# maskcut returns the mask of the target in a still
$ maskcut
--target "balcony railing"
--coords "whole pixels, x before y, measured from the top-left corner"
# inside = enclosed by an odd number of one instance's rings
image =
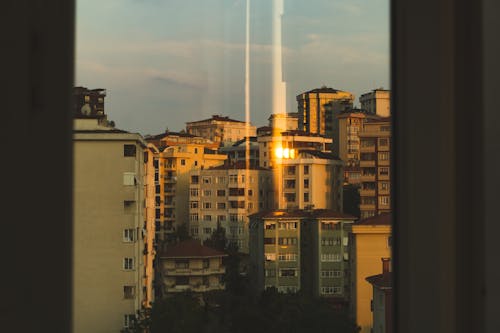
[[[225,269],[224,267],[220,267],[218,268],[170,268],[165,270],[164,272],[168,276],[203,276],[215,274],[223,274],[225,273]]]

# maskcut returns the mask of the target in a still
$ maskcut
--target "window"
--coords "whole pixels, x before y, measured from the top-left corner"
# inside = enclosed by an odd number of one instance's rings
[[[237,175],[230,175],[229,178],[229,182],[232,183],[237,183],[237,177],[238,179]]]
[[[134,299],[135,297],[135,286],[124,286],[123,288],[124,298],[127,299]]]
[[[211,209],[212,207],[211,202],[204,202],[204,209]]]
[[[198,148],[194,148],[194,153],[197,154],[198,152]]]
[[[293,179],[286,179],[285,182],[285,188],[288,189],[294,189],[295,187],[295,180]]]
[[[218,176],[216,179],[216,182],[219,184],[225,184],[226,182],[226,177],[222,176]]]
[[[281,237],[279,238],[278,239],[278,244],[281,245],[297,245],[297,238],[295,237]]]
[[[326,253],[321,254],[321,261],[324,262],[340,262],[341,260],[341,255],[338,253]]]
[[[265,277],[275,277],[276,275],[276,271],[273,267],[272,269],[265,269]]]
[[[249,210],[253,209],[253,203],[251,202],[250,201],[247,205],[247,207]]]
[[[296,169],[296,167],[294,166],[286,166],[285,169],[285,174],[290,175],[295,175]]]
[[[307,189],[309,188],[309,179],[305,179],[303,180],[304,188]]]
[[[123,175],[123,185],[128,186],[132,186],[136,185],[135,173],[133,172],[124,172]]]
[[[175,278],[175,284],[180,286],[189,285],[189,277],[185,276],[179,276]]]
[[[135,230],[133,229],[124,229],[123,232],[123,241],[126,242],[134,242],[135,240]]]
[[[274,230],[276,227],[276,223],[272,222],[265,222],[265,229],[268,230]]]
[[[197,201],[191,201],[190,204],[190,208],[195,209],[199,207],[199,202]]]
[[[309,167],[308,165],[304,165],[304,167],[303,171],[304,169],[303,173],[304,175],[308,175],[309,173]]]
[[[340,245],[340,237],[327,237],[329,238],[323,237],[321,240],[321,245],[324,246],[333,246]]]
[[[177,268],[184,269],[189,268],[189,260],[187,259],[179,259],[175,260],[175,268]]]
[[[342,271],[340,270],[322,270],[321,273],[321,277],[324,278],[338,278],[342,277]]]
[[[280,269],[279,272],[279,276],[282,277],[296,277],[297,275],[297,270],[295,269]]]
[[[275,261],[276,259],[276,254],[274,253],[265,253],[265,260],[268,261]]]
[[[304,199],[303,201],[305,202],[309,202],[309,193],[305,192],[303,195]]]
[[[211,196],[211,190],[204,190],[203,193],[204,196],[207,197]]]
[[[236,214],[230,214],[229,217],[230,221],[233,222],[237,222],[238,220],[238,215]]]
[[[248,196],[253,196],[253,190],[249,189],[248,192]]]
[[[285,201],[288,202],[295,202],[296,198],[296,197],[295,193],[285,193]]]
[[[278,260],[281,261],[290,261],[294,262],[297,261],[297,254],[293,253],[283,253],[278,255]]]
[[[382,190],[389,190],[389,183],[387,182],[382,182],[380,183],[381,189]]]
[[[198,235],[198,227],[193,227],[190,229],[191,235]]]
[[[199,189],[190,189],[190,196],[194,197],[198,197],[199,195]]]
[[[389,174],[389,168],[387,167],[380,167],[379,170],[379,175],[382,176],[388,176]]]
[[[209,259],[203,259],[203,267],[204,269],[209,268],[210,264],[210,263]]]
[[[324,230],[333,230],[335,226],[335,223],[331,222],[321,222],[321,229]]]
[[[181,166],[185,166],[186,164],[186,163],[185,159],[181,159],[180,162]]]
[[[135,157],[136,155],[136,147],[135,145],[125,144],[123,147],[123,153],[124,157]]]
[[[211,234],[212,233],[212,229],[210,228],[205,228],[203,229],[205,234]]]
[[[378,159],[384,161],[390,160],[389,159],[389,153],[387,152],[379,152],[378,155]]]
[[[123,259],[123,269],[126,270],[133,270],[134,268],[134,258],[130,258],[128,257]]]
[[[217,190],[217,196],[222,197],[226,196],[225,195],[225,190]]]
[[[203,184],[211,184],[211,177],[203,177]]]
[[[342,294],[342,288],[338,286],[329,286],[327,287],[321,287],[321,293],[324,294]]]
[[[270,245],[275,244],[276,241],[274,237],[265,237],[264,240],[264,244],[266,245]]]
[[[124,327],[127,328],[131,327],[135,321],[135,315],[133,314],[128,314],[124,315]]]
[[[292,229],[297,229],[297,222],[279,222],[278,225],[279,229],[282,230]]]
[[[191,184],[198,184],[199,182],[199,176],[191,176]]]
[[[191,214],[190,215],[190,221],[198,221],[199,219],[199,217],[197,213],[193,213]]]
[[[226,203],[224,202],[221,202],[217,203],[217,208],[218,210],[222,210],[226,209]]]
[[[221,222],[226,221],[226,215],[218,215],[217,218],[217,222]]]
[[[212,216],[210,215],[204,215],[203,218],[204,221],[212,221]]]
[[[379,199],[379,204],[382,205],[389,205],[390,201],[390,197],[388,196],[380,196]]]

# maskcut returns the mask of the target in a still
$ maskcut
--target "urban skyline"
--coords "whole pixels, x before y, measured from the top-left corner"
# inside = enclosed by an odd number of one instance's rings
[[[217,114],[224,114],[237,119],[245,119],[244,93],[245,15],[245,1],[224,1],[202,2],[196,5],[191,2],[159,1],[109,1],[104,5],[89,1],[80,1],[77,5],[76,85],[99,88],[106,87],[108,91],[107,113],[121,128],[146,135],[163,132],[166,127],[176,131],[184,128],[185,122]],[[381,87],[389,89],[389,10],[387,1],[329,1],[317,0],[313,6],[294,1],[285,1],[282,28],[283,75],[287,90],[287,112],[296,112],[295,96],[311,88],[324,85],[352,92],[357,100],[362,93]],[[265,124],[272,109],[272,2],[253,0],[250,9],[250,100],[251,122],[257,126]]]

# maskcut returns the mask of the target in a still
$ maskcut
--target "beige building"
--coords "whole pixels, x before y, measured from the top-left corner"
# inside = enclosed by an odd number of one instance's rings
[[[246,122],[232,119],[226,116],[226,117],[219,115],[213,115],[212,118],[196,121],[186,123],[186,129],[188,133],[208,139],[222,146],[226,146],[246,137],[256,136],[256,127]]]
[[[351,315],[357,325],[361,328],[360,333],[370,333],[373,326],[373,320],[371,307],[372,295],[372,285],[365,279],[380,273],[380,263],[383,258],[391,258],[391,213],[386,213],[361,220],[352,226],[352,264],[352,294],[350,308]]]
[[[273,135],[271,129],[270,130],[263,133],[263,135],[257,137],[257,141],[259,145],[259,162],[261,167],[269,168],[273,168],[277,155],[294,158],[290,154],[291,151],[296,152],[299,150],[314,150],[324,152],[329,152],[331,149],[332,139],[323,137],[322,135],[309,134],[302,131],[288,131],[282,132],[277,135]]]
[[[179,145],[186,144],[200,144],[210,149],[217,149],[219,146],[219,144],[205,138],[187,133],[183,132],[173,132],[167,130],[166,132],[159,134],[155,135],[151,135],[145,136],[145,140],[149,143],[151,143],[161,150],[169,146]]]
[[[162,296],[164,297],[170,294],[189,290],[197,294],[217,290],[223,290],[224,286],[223,277],[225,273],[225,268],[222,261],[226,254],[217,250],[201,245],[200,240],[187,240],[168,247],[162,252],[159,255],[160,274],[162,283]]]
[[[361,106],[361,108],[365,110],[369,113],[382,117],[391,117],[390,96],[390,90],[381,89],[375,89],[368,93],[362,94],[359,99]]]
[[[269,127],[279,130],[279,132],[291,131],[298,130],[299,125],[298,124],[299,115],[295,112],[296,113],[279,113],[273,114],[268,118],[269,122]]]
[[[391,184],[390,180],[391,168],[390,164],[391,144],[391,123],[390,118],[380,118],[382,119],[366,121],[363,126],[363,130],[359,132],[360,142],[360,165],[361,169],[360,210],[361,218],[365,218],[382,213],[391,211]]]
[[[355,97],[352,93],[322,86],[324,87],[311,90],[298,95],[296,98],[298,105],[298,129],[309,133],[323,135],[331,138],[333,136],[334,114],[352,106]]]
[[[330,209],[335,211],[342,212],[343,162],[330,153],[313,150],[297,150],[293,157],[286,158],[285,156],[277,157],[275,161],[274,176],[274,180],[275,184],[280,184],[277,188],[277,197],[275,207],[278,209],[305,209],[309,208],[322,209]]]
[[[329,210],[277,210],[258,213],[250,216],[251,228],[250,274],[255,290],[260,291],[274,286],[281,292],[296,292],[300,290],[311,295],[331,298],[337,305],[346,307],[349,299],[350,278],[349,257],[349,240],[348,236],[355,217]]]
[[[158,171],[155,175],[156,186],[155,191],[156,198],[155,199],[156,208],[155,213],[156,228],[159,239],[164,239],[176,229],[179,225],[183,224],[188,225],[189,209],[189,199],[190,171],[224,164],[227,155],[219,154],[214,150],[208,148],[203,144],[183,144],[167,147],[155,157],[155,165]]]
[[[147,188],[143,154],[146,144],[141,135],[99,125],[99,116],[90,116],[76,119],[74,125],[74,163],[73,296],[73,332],[117,332],[131,324],[136,312],[152,300],[151,280],[147,275],[152,271],[145,267],[151,263],[144,250],[151,251],[150,233],[152,225],[144,210],[145,192]],[[146,238],[148,245],[143,244]]]
[[[191,236],[203,241],[209,238],[218,225],[225,229],[228,241],[234,242],[242,253],[248,253],[249,249],[248,240],[249,235],[248,224],[248,216],[258,211],[272,208],[272,201],[273,197],[271,185],[272,179],[271,171],[260,167],[246,169],[245,162],[233,165],[224,165],[201,170],[190,171],[189,228]]]

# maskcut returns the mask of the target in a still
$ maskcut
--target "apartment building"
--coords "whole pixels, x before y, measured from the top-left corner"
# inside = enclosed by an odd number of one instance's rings
[[[165,147],[154,159],[154,165],[156,169],[155,176],[155,219],[157,236],[159,240],[168,239],[168,235],[172,233],[178,226],[184,224],[187,226],[189,222],[189,211],[190,171],[206,168],[213,166],[222,165],[227,158],[227,155],[217,153],[217,151],[206,147],[204,143],[189,143]]]
[[[248,123],[230,118],[226,116],[214,115],[210,118],[186,123],[186,129],[188,133],[205,138],[217,143],[220,146],[226,146],[231,144],[246,137],[256,136],[256,127]]]
[[[281,153],[275,158],[274,181],[277,190],[275,207],[278,209],[305,209],[309,208],[324,209],[329,209],[342,212],[343,208],[343,194],[342,190],[343,182],[343,162],[335,156],[330,153],[314,150],[297,150],[291,149],[288,157]]]
[[[391,168],[390,164],[391,144],[391,123],[390,118],[381,118],[377,120],[369,120],[364,123],[362,131],[359,132],[360,142],[360,166],[361,170],[360,209],[361,218],[365,218],[382,213],[391,211],[391,184],[390,180]]]
[[[202,245],[199,240],[187,240],[168,247],[163,251],[159,253],[159,267],[162,285],[162,297],[166,297],[170,294],[182,292],[189,290],[196,294],[200,294],[211,291],[222,290],[225,288],[223,278],[225,272],[225,268],[223,264],[223,258],[227,256],[225,253]]]
[[[391,117],[390,96],[390,90],[380,89],[375,89],[370,92],[363,94],[359,97],[361,108],[365,110],[369,113],[382,117]]]
[[[165,148],[169,146],[179,145],[186,144],[202,144],[207,148],[215,150],[220,146],[218,144],[208,139],[181,131],[182,132],[173,132],[168,130],[163,133],[155,135],[149,135],[145,136],[145,140],[149,143],[152,143],[162,151]]]
[[[248,215],[255,213],[263,209],[270,209],[272,205],[273,194],[272,183],[272,175],[270,170],[259,167],[252,167],[247,170],[245,162],[236,164],[219,166],[201,170],[194,170],[190,172],[189,222],[189,228],[191,236],[203,241],[209,238],[218,225],[225,229],[228,241],[234,242],[242,253],[249,253],[249,224]]]
[[[292,113],[278,113],[272,114],[268,119],[269,123],[269,127],[275,129],[279,130],[279,132],[292,131],[299,129],[299,114],[296,112]]]
[[[348,302],[350,293],[349,240],[348,236],[355,217],[330,210],[317,209],[319,210],[277,210],[262,212],[250,216],[250,272],[254,288],[259,291],[272,287],[277,288],[281,292],[296,292],[300,290],[311,295],[331,298],[339,306],[345,307]]]
[[[145,256],[145,251],[151,251],[150,237],[144,238],[144,232],[150,236],[152,224],[145,210],[146,174],[150,169],[144,168],[144,153],[147,144],[140,135],[102,125],[98,116],[82,116],[74,120],[74,172],[73,287],[73,332],[117,332],[130,325],[137,311],[152,301],[151,276],[150,258]]]
[[[392,258],[391,254],[392,240],[391,235],[392,215],[389,213],[384,213],[379,215],[360,220],[352,226],[351,243],[352,254],[350,254],[352,271],[351,288],[352,294],[350,306],[350,312],[352,317],[361,329],[360,333],[370,333],[373,326],[373,320],[371,306],[372,302],[372,285],[365,279],[380,273],[380,263],[383,258]]]
[[[311,90],[297,95],[296,98],[298,105],[298,129],[313,134],[317,134],[332,138],[333,136],[333,128],[334,116],[336,113],[352,107],[354,99],[354,95],[352,93],[323,86],[323,87]]]
[[[272,128],[268,127],[266,131],[262,131],[262,135],[257,137],[257,141],[259,145],[259,162],[261,167],[269,168],[273,168],[276,160],[278,156],[283,156],[294,157],[289,155],[291,151],[295,152],[299,150],[315,150],[323,152],[327,152],[331,151],[332,139],[316,134],[309,134],[303,131],[285,131],[273,136]]]
[[[255,167],[260,165],[259,156],[259,145],[257,141],[257,137],[253,136],[248,139],[245,138],[238,141],[231,145],[219,148],[219,153],[228,155],[228,164],[235,164],[244,163],[248,162],[251,167]],[[248,142],[248,148],[247,145],[247,140]]]

